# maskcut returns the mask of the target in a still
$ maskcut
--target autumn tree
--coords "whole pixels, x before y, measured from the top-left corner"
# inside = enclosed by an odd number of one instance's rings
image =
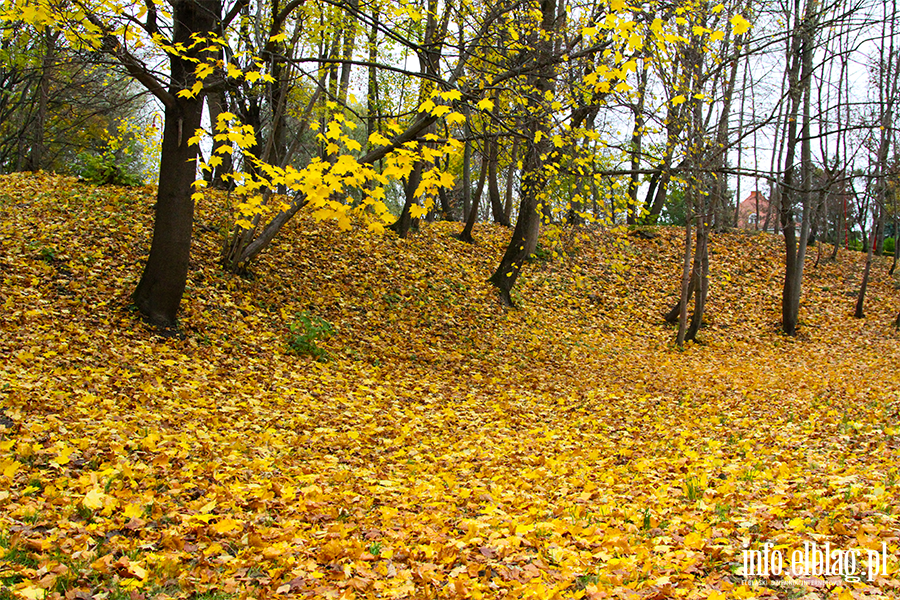
[[[885,6],[885,18],[883,19],[877,57],[871,67],[871,76],[875,95],[872,118],[877,125],[877,133],[872,137],[874,144],[870,165],[871,174],[868,180],[873,202],[874,213],[871,239],[866,245],[867,256],[854,313],[854,318],[862,318],[864,314],[863,307],[872,265],[872,258],[884,228],[885,219],[888,211],[888,200],[890,193],[891,166],[889,161],[892,151],[896,151],[895,126],[895,116],[896,106],[900,98],[900,52],[896,46],[897,2]]]
[[[43,169],[60,172],[77,173],[84,162],[109,151],[109,138],[118,138],[121,143],[112,153],[120,164],[126,161],[122,152],[133,138],[130,134],[142,124],[137,112],[142,104],[141,95],[129,81],[89,54],[73,48],[57,29],[27,27],[20,22],[0,22],[2,41],[0,68],[0,172]]]

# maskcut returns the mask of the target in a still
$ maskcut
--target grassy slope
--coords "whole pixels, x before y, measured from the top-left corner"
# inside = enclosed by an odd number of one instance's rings
[[[897,564],[898,336],[890,326],[900,301],[884,260],[877,259],[864,321],[850,318],[863,255],[841,252],[837,263],[808,264],[798,340],[778,334],[782,245],[773,236],[732,234],[713,236],[709,312],[701,343],[679,352],[670,345],[675,332],[659,318],[674,299],[682,244],[679,231],[662,230],[656,239],[571,238],[569,257],[529,264],[518,288],[519,309],[503,310],[485,283],[509,233],[479,226],[474,247],[448,238],[458,225],[432,224],[407,241],[342,232],[300,217],[243,279],[227,275],[215,266],[221,235],[199,226],[180,336],[157,336],[138,321],[128,304],[149,239],[151,191],[89,187],[61,177],[0,177],[0,398],[8,427],[0,442],[0,538],[8,550],[0,581],[22,595],[34,588],[122,593],[135,585],[149,597],[195,593],[368,597],[667,597],[785,597],[786,592],[748,591],[737,572],[744,544],[782,543],[790,550],[812,540],[843,548],[889,546],[889,577],[832,590],[833,597],[895,597]],[[304,309],[335,324],[326,364],[288,353],[288,327]],[[221,216],[206,202],[198,208],[198,224],[219,227]]]

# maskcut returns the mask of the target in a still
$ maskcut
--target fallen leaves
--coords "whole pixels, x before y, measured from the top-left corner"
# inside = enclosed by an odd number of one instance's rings
[[[145,328],[127,307],[147,238],[151,199],[146,192],[84,186],[64,177],[15,175],[0,179],[0,357],[0,434],[0,581],[15,597],[80,598],[252,597],[411,598],[783,598],[781,587],[753,588],[741,574],[742,551],[772,541],[788,553],[810,540],[842,548],[888,548],[888,576],[831,588],[832,597],[890,597],[897,588],[898,526],[897,337],[888,325],[898,307],[892,281],[882,273],[872,282],[869,320],[851,320],[847,293],[855,285],[855,253],[808,271],[799,340],[777,334],[780,241],[769,236],[713,236],[708,324],[699,343],[677,352],[661,315],[674,299],[680,241],[674,231],[620,249],[603,233],[572,239],[568,259],[536,260],[525,269],[517,310],[503,311],[485,282],[509,232],[478,226],[476,247],[449,238],[459,225],[429,224],[411,240],[367,236],[301,218],[246,279],[228,276],[215,266],[220,237],[199,230],[180,333],[166,338]],[[286,342],[290,326],[304,310],[333,324],[326,364],[292,354]],[[216,222],[214,207],[199,205],[199,222]]]

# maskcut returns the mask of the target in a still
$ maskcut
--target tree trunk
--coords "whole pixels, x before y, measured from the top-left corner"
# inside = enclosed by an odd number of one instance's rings
[[[191,86],[193,80],[194,64],[186,58],[170,56],[171,80],[170,93],[175,99],[166,109],[160,164],[160,171],[153,236],[148,260],[134,295],[134,302],[142,314],[153,324],[165,327],[175,326],[178,308],[185,289],[189,264],[194,205],[191,188],[196,176],[196,146],[187,141],[200,126],[203,104],[202,96],[191,98],[177,97],[177,92]],[[204,34],[213,31],[222,6],[218,0],[182,0],[173,2],[174,42],[189,46],[192,33]]]
[[[220,165],[211,169],[207,174],[207,177],[211,187],[215,189],[226,189],[230,186],[225,182],[225,176],[232,174],[233,166],[231,154],[227,152],[221,152],[217,153],[216,150],[223,145],[230,143],[226,140],[214,140],[212,148],[211,156],[220,156],[222,160]],[[214,131],[219,115],[228,110],[224,92],[218,90],[207,94],[206,101],[209,113],[210,122]]]
[[[874,252],[875,241],[877,238],[873,231],[873,244],[867,244],[867,250],[866,261],[854,313],[854,318],[860,319],[864,317],[864,301],[870,274]]]
[[[389,228],[397,233],[400,238],[405,238],[408,234],[409,230],[414,226],[416,220],[412,218],[410,210],[415,200],[415,193],[421,181],[422,167],[422,162],[417,162],[407,179],[404,187],[405,191],[405,202],[400,216]]]
[[[477,219],[480,202],[483,192],[487,175],[485,155],[489,153],[489,148],[485,148],[482,157],[482,163],[479,176],[479,180],[465,226],[459,235],[459,239],[467,243],[473,243],[472,230]],[[489,145],[490,141],[485,138],[484,145]]]
[[[537,101],[532,98],[523,128],[527,142],[525,156],[523,161],[522,194],[516,226],[509,244],[499,265],[489,281],[498,288],[502,303],[512,307],[511,293],[525,260],[535,250],[540,224],[540,217],[537,210],[540,195],[544,190],[547,180],[547,174],[543,166],[544,157],[550,153],[549,127],[545,113],[546,109],[541,103],[547,92],[551,92],[554,86],[553,69],[548,58],[552,48],[549,34],[555,28],[556,10],[556,0],[541,0],[542,25],[534,42],[537,64],[541,65],[530,78],[536,92]],[[539,141],[534,141],[537,136]]]
[[[628,191],[627,224],[632,225],[637,224],[640,217],[641,217],[637,199],[638,190],[640,183],[640,176],[638,171],[642,157],[642,147],[644,126],[645,95],[648,78],[648,67],[646,61],[641,58],[641,69],[637,72],[638,76],[637,101],[632,107],[633,117],[633,128],[631,138],[631,147],[629,148],[631,173],[629,178]]]
[[[348,19],[349,21],[346,25],[344,35],[344,43],[341,57],[344,61],[348,61],[352,58],[356,43],[357,27],[357,20],[354,14],[358,9],[359,5],[359,0],[351,0],[349,4],[350,8]],[[338,101],[341,106],[345,106],[347,102],[350,83],[351,66],[350,62],[344,62],[341,66],[340,83],[339,88]]]
[[[377,8],[372,17],[372,25],[368,37],[368,48],[369,52],[368,57],[370,64],[368,68],[367,89],[367,117],[366,121],[367,131],[367,140],[374,133],[380,129],[376,120],[376,114],[378,110],[379,102],[377,70],[375,66],[378,60],[377,33],[379,14]]]
[[[708,270],[709,266],[708,255],[708,247],[709,223],[703,222],[707,219],[701,215],[697,226],[694,265],[698,286],[695,292],[695,303],[690,323],[684,338],[686,341],[695,340],[702,322],[708,290]]]
[[[515,175],[517,168],[519,140],[519,136],[514,136],[513,143],[510,152],[510,163],[507,170],[505,183],[504,216],[505,221],[508,225],[511,223],[512,201],[514,186]]]
[[[488,189],[491,206],[493,221],[498,224],[507,227],[511,224],[505,212],[500,193],[498,180],[499,146],[499,139],[495,137],[490,141],[490,150],[488,153]]]
[[[788,93],[791,102],[787,120],[788,128],[784,141],[786,145],[783,181],[780,192],[780,217],[785,243],[785,276],[782,295],[782,328],[785,333],[792,336],[796,335],[799,316],[799,308],[806,244],[809,231],[809,200],[808,195],[811,173],[811,165],[809,159],[809,99],[813,47],[814,22],[813,7],[811,3],[806,6],[805,15],[801,18],[799,0],[795,0],[795,25],[791,36],[789,52]],[[794,160],[796,146],[798,142],[798,122],[801,118],[800,108],[803,104],[802,124],[803,134],[801,144],[801,166],[803,218],[799,240],[797,235],[793,209],[793,187],[795,167]]]
[[[44,160],[45,133],[51,78],[51,71],[55,57],[57,33],[52,33],[48,28],[43,35],[45,45],[42,60],[37,113],[35,118],[33,136],[30,155],[28,161],[29,170],[37,172],[42,168]]]
[[[687,307],[692,291],[696,293],[696,286],[691,285],[693,279],[691,265],[691,221],[690,214],[693,208],[689,206],[687,207],[688,219],[685,226],[685,245],[683,262],[682,267],[682,278],[681,293],[678,305],[678,321],[679,325],[676,337],[676,343],[679,348],[683,347],[686,335],[687,313]]]

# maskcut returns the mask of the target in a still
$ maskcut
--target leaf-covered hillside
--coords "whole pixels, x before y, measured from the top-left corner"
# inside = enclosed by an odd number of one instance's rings
[[[526,268],[514,310],[503,310],[486,283],[510,232],[495,227],[476,228],[477,245],[451,239],[460,224],[426,224],[408,240],[364,235],[300,217],[244,278],[231,276],[216,266],[225,220],[209,200],[199,205],[192,265],[180,331],[159,333],[142,324],[128,303],[150,240],[152,189],[93,188],[63,177],[16,175],[0,178],[0,579],[1,597],[45,598],[898,598],[899,337],[892,326],[900,301],[886,259],[877,259],[864,320],[850,318],[864,254],[841,251],[835,264],[810,251],[798,339],[780,336],[781,239],[769,235],[719,234],[712,237],[710,303],[700,343],[677,352],[662,316],[676,297],[683,231],[660,229],[654,239],[567,232],[543,241],[539,258]],[[756,589],[742,575],[742,549],[777,543],[787,555],[809,541],[838,548],[887,549],[887,574],[861,581],[830,580],[825,588],[808,588],[776,576]],[[334,330],[326,340],[304,336],[304,321]],[[291,344],[324,351],[319,361],[292,349]]]

